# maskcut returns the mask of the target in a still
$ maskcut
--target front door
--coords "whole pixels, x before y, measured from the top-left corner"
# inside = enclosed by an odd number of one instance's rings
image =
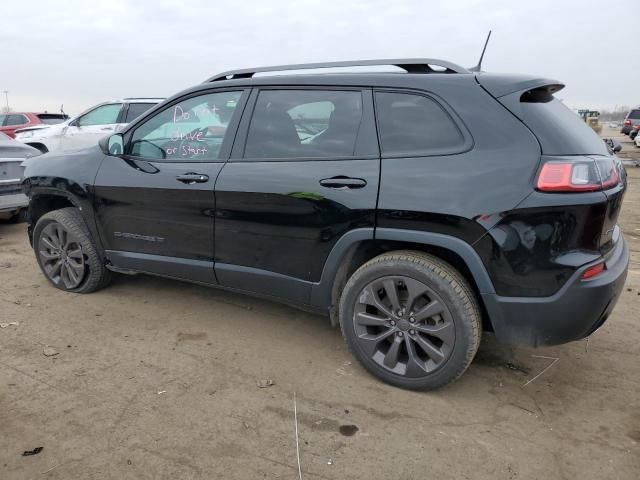
[[[123,105],[120,103],[112,103],[99,106],[77,118],[67,126],[60,141],[61,150],[72,150],[86,147],[96,145],[100,139],[116,131],[117,124]]]
[[[332,248],[342,235],[352,229],[374,226],[380,164],[372,109],[371,92],[367,90],[343,88],[325,89],[285,89],[281,87],[254,90],[241,123],[231,158],[221,171],[216,186],[215,266],[218,280],[225,287],[273,296],[296,303],[308,303],[312,283],[319,281],[324,263]]]
[[[216,283],[213,269],[214,183],[229,153],[244,99],[242,90],[192,94],[189,98],[177,100],[150,118],[132,126],[124,135],[125,156],[107,156],[102,163],[95,182],[95,205],[102,238],[109,260],[117,267],[165,275],[208,283]]]

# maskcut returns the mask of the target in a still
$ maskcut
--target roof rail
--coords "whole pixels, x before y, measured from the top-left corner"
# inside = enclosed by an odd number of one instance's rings
[[[423,59],[394,59],[362,60],[298,64],[273,66],[243,69],[227,71],[216,75],[207,79],[204,83],[212,82],[231,79],[250,78],[256,73],[294,70],[303,70],[329,68],[349,67],[360,66],[375,66],[392,65],[404,69],[408,73],[471,73],[468,69],[447,61],[436,59],[421,58]],[[435,70],[430,66],[435,66],[443,68],[445,70]]]

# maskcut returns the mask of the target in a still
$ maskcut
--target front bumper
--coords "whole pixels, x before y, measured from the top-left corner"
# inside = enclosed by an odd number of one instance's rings
[[[495,294],[482,294],[497,340],[506,344],[536,346],[561,344],[587,337],[600,327],[607,319],[614,307],[626,280],[629,258],[629,248],[622,234],[613,252],[606,260],[606,271],[590,280],[581,280],[582,273],[592,264],[581,267],[557,293],[549,297],[502,297]]]
[[[12,214],[23,208],[28,207],[29,200],[27,196],[21,193],[16,193],[18,194],[0,195],[0,214]]]

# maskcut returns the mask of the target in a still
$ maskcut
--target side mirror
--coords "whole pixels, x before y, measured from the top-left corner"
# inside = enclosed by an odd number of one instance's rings
[[[616,153],[620,152],[622,149],[622,145],[620,143],[616,142],[614,142],[614,145],[613,152]]]
[[[102,138],[98,143],[103,152],[107,155],[114,156],[119,156],[123,154],[124,150],[124,140],[122,134],[117,133],[111,135],[107,137]]]

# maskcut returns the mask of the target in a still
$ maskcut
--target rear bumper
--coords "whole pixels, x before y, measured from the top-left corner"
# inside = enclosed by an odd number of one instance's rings
[[[27,207],[29,202],[28,197],[20,192],[16,194],[4,195],[0,195],[0,214],[10,214],[15,212],[22,208]]]
[[[483,299],[492,323],[497,339],[504,343],[534,346],[562,344],[587,337],[600,327],[607,319],[614,307],[626,280],[629,258],[629,249],[622,235],[613,252],[606,261],[606,271],[590,280],[582,281],[580,276],[591,264],[581,267],[557,293],[549,297],[502,297],[495,294],[483,294]]]

